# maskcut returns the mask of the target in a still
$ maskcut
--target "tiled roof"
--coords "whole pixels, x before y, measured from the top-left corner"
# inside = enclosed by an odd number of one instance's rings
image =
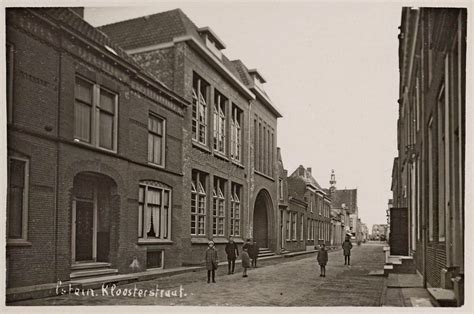
[[[145,47],[162,43],[170,42],[176,37],[186,35],[193,35],[196,39],[201,40],[197,30],[197,26],[179,9],[176,9],[168,11],[154,14],[109,24],[99,27],[100,30],[107,34],[113,40],[122,46],[124,49],[129,50],[141,47]]]
[[[110,52],[110,50],[106,48],[106,46],[110,48],[115,52],[117,57],[139,72],[148,77],[159,85],[162,90],[181,102],[185,101],[180,96],[176,94],[163,83],[154,75],[144,69],[129,55],[118,45],[105,34],[88,23],[72,11],[66,8],[36,8],[31,10],[33,10],[39,14],[47,16],[63,24],[69,29],[77,34],[86,38],[97,44],[102,48]]]
[[[355,211],[357,207],[357,189],[346,189],[342,190],[336,190],[332,193],[331,197],[332,201],[331,203],[331,207],[336,208],[342,208],[342,204],[346,204],[344,205],[352,212],[350,213],[355,213]]]
[[[302,178],[305,182],[305,183],[313,186],[318,190],[323,193],[326,194],[322,188],[310,172],[301,165],[291,174],[290,178],[291,177],[298,177]]]

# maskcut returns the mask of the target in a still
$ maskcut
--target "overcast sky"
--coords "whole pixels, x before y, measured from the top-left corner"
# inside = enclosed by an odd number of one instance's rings
[[[240,59],[250,68],[257,68],[267,80],[265,89],[283,116],[278,122],[278,145],[282,150],[283,163],[290,174],[300,165],[312,168],[313,175],[322,187],[328,187],[332,168],[336,172],[337,188],[358,188],[359,217],[370,227],[375,223],[386,223],[387,202],[390,197],[391,171],[393,159],[396,155],[396,132],[398,88],[398,28],[401,18],[401,4],[351,3],[332,2],[280,3],[188,3],[174,2],[170,3],[158,3],[151,7],[129,7],[85,8],[85,19],[94,26],[98,26],[118,21],[165,11],[179,7],[198,27],[209,26],[223,40],[227,47],[223,52],[231,59]]]

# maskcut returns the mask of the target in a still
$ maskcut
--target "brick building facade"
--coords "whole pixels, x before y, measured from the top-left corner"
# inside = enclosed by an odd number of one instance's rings
[[[418,272],[423,273],[424,282],[429,286],[454,289],[459,306],[463,301],[464,261],[464,219],[465,143],[466,45],[467,10],[460,8],[414,8],[404,7],[402,13],[399,40],[399,68],[400,74],[398,132],[398,155],[394,162],[392,180],[394,207],[404,207],[408,209],[408,242],[409,254],[414,255]]]
[[[184,156],[183,208],[179,235],[182,239],[183,264],[201,263],[204,249],[210,239],[215,240],[220,259],[225,259],[224,245],[230,235],[239,244],[247,238],[254,238],[260,247],[278,251],[278,178],[276,138],[277,118],[282,117],[263,90],[264,77],[256,70],[250,70],[239,60],[230,60],[223,54],[224,42],[208,27],[197,27],[180,9],[107,25],[99,28],[127,51],[140,64],[192,104],[192,108],[185,116],[183,140]]]
[[[286,237],[289,248],[300,249],[311,248],[320,243],[324,243],[329,246],[331,242],[331,231],[332,229],[330,208],[331,200],[327,194],[321,187],[311,174],[311,168],[306,169],[300,165],[288,178],[288,190],[290,205],[290,213],[286,216],[287,234],[289,229],[290,237]],[[306,208],[303,210],[304,204],[306,204]]]
[[[83,20],[80,14],[64,8],[52,9],[6,9],[8,119],[8,145],[7,256],[7,288],[77,279],[91,271],[105,274],[126,273],[131,271],[129,265],[136,259],[140,270],[180,266],[183,240],[179,237],[182,208],[183,152],[183,128],[189,103],[165,86],[144,70],[105,36]]]

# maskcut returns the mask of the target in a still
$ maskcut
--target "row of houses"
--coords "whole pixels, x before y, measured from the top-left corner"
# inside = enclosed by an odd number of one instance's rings
[[[457,306],[462,305],[464,301],[465,204],[464,199],[465,194],[466,84],[466,44],[467,10],[462,8],[414,8],[404,7],[402,13],[399,40],[399,68],[400,74],[398,130],[398,154],[393,161],[392,184],[393,200],[390,205],[390,249],[413,257],[416,269],[423,277],[425,287],[447,289],[455,295]]]
[[[330,189],[323,189],[312,176],[310,168],[300,167],[288,178],[277,143],[277,119],[283,117],[264,90],[265,77],[257,70],[248,68],[241,60],[229,60],[223,52],[225,44],[210,27],[198,27],[179,9],[94,28],[84,20],[82,8],[6,9],[7,73],[8,197],[7,202],[7,287],[17,287],[80,279],[94,275],[129,274],[132,262],[141,271],[201,264],[204,250],[211,239],[215,242],[220,260],[225,260],[224,246],[232,236],[238,245],[251,237],[262,247],[276,254],[310,248],[321,242],[339,246],[347,232],[357,233],[357,190],[336,190],[333,172]]]

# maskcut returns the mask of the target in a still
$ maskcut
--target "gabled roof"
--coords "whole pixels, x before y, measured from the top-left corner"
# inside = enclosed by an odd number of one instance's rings
[[[88,23],[73,11],[67,8],[34,8],[29,11],[45,16],[52,19],[63,26],[67,31],[75,35],[86,39],[97,46],[105,54],[111,56],[120,62],[137,73],[141,74],[143,79],[146,79],[151,82],[163,92],[173,99],[179,102],[181,106],[185,106],[189,103],[169,88],[154,75],[143,68],[118,45],[102,32]],[[27,9],[19,8],[17,10],[29,10]],[[8,10],[15,10],[13,7]]]
[[[334,208],[342,208],[342,204],[345,204],[346,208],[348,208],[351,213],[355,213],[355,212],[357,208],[357,189],[345,189],[343,190],[336,190],[332,193],[331,198],[332,198],[331,207]]]
[[[319,184],[309,171],[306,169],[301,165],[290,175],[290,177],[297,178],[301,178],[306,184],[311,186],[317,190],[315,191],[318,191],[325,195],[326,193]]]
[[[129,50],[141,47],[151,46],[162,43],[171,42],[176,37],[187,35],[191,35],[200,41],[202,41],[201,37],[198,32],[198,27],[185,15],[181,9],[176,9],[145,16],[118,22],[101,26],[99,29],[107,34],[114,41],[121,45],[124,49]]]

